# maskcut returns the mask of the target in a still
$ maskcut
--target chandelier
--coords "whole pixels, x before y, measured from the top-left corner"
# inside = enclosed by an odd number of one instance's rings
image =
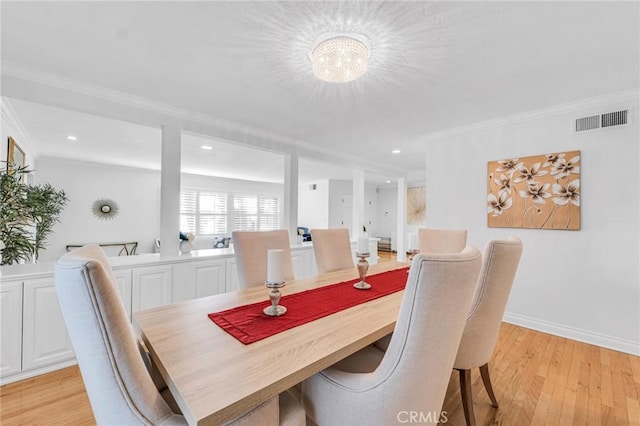
[[[315,75],[320,79],[329,82],[339,83],[352,81],[357,79],[363,75],[367,70],[369,54],[369,47],[361,37],[349,35],[333,35],[331,36],[324,36],[315,46],[311,54],[312,68]]]

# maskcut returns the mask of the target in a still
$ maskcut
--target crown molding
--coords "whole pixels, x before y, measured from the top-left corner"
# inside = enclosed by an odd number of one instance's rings
[[[19,143],[20,147],[36,159],[38,157],[39,153],[34,147],[30,137],[14,110],[10,102],[6,97],[2,97],[0,101],[0,105],[2,120],[5,123],[11,128],[15,135],[10,135]]]
[[[445,130],[428,134],[422,137],[423,141],[429,142],[447,138],[505,126],[528,121],[556,116],[560,114],[571,113],[581,110],[586,110],[614,104],[625,103],[640,100],[640,88],[634,88],[605,95],[583,99],[581,100],[557,105],[550,107],[507,116],[496,119]]]
[[[309,157],[331,161],[340,160],[341,163],[349,163],[366,167],[372,171],[378,171],[404,177],[405,171],[391,168],[387,165],[363,160],[356,156],[342,154],[338,157],[334,151],[306,142],[294,139],[275,133],[207,115],[202,113],[182,108],[115,90],[66,78],[50,73],[32,70],[9,63],[2,63],[2,75],[82,95],[151,112],[159,116],[161,120],[165,122],[176,119],[181,123],[183,130],[190,131],[197,129],[207,128],[237,133],[255,138],[268,143],[258,143],[245,137],[241,140],[226,139],[232,142],[245,144],[261,148],[274,149],[279,152],[288,153],[299,153]]]

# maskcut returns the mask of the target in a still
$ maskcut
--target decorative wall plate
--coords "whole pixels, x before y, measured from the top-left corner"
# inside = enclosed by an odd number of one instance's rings
[[[117,216],[119,212],[119,208],[118,204],[114,201],[107,198],[97,199],[97,200],[93,202],[92,207],[92,211],[95,216],[100,219],[105,220],[110,220]]]

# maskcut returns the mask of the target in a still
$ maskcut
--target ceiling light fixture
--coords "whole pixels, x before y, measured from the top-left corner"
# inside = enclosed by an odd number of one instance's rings
[[[355,35],[330,34],[322,36],[316,44],[311,53],[312,68],[315,75],[320,79],[328,82],[339,83],[353,81],[364,75],[367,70],[370,50],[368,45],[363,37]]]
[[[77,139],[77,137],[73,136],[69,135],[71,136],[67,136],[68,141],[69,140],[76,141]]]
[[[393,155],[394,154],[397,154],[401,152],[401,150],[397,149],[396,149],[392,150]]]
[[[201,145],[201,149],[206,150],[210,150],[214,149],[212,147],[207,145],[203,145],[202,147]]]

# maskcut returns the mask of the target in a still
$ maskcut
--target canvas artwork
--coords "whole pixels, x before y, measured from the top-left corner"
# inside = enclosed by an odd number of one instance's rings
[[[537,229],[580,230],[580,151],[559,152],[522,158],[514,158],[489,162],[487,167],[488,183],[488,227],[497,227]]]
[[[407,224],[426,224],[426,187],[411,187],[407,189]]]

